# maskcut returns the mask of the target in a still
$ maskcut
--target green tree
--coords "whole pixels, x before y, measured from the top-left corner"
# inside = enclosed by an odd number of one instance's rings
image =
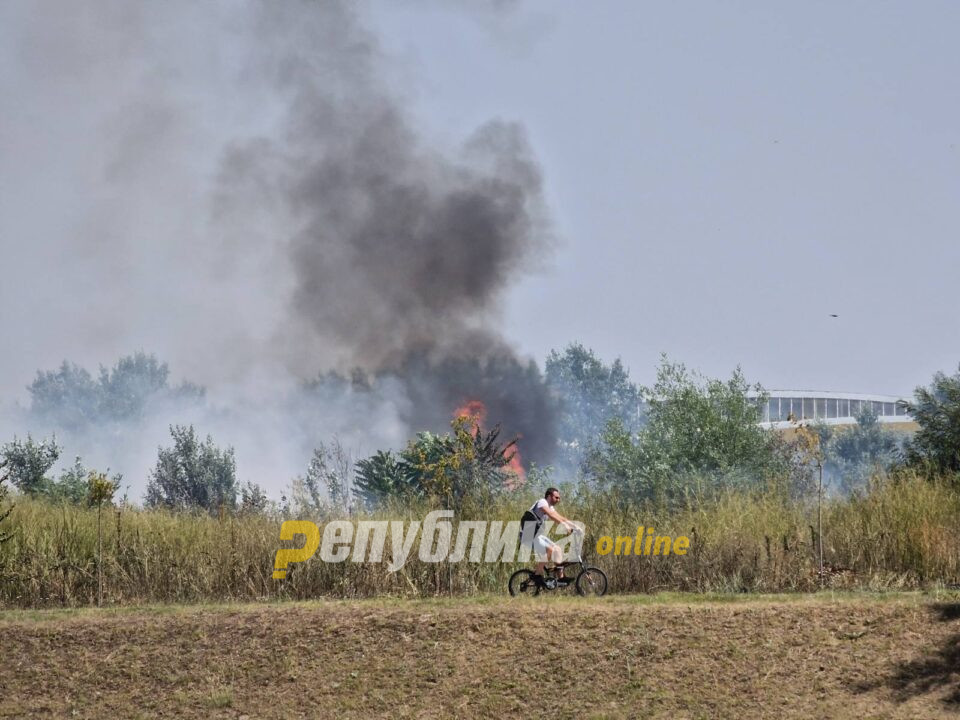
[[[121,357],[111,369],[100,367],[98,406],[100,417],[117,421],[141,417],[145,411],[148,403],[156,399],[201,399],[204,394],[204,389],[187,381],[175,387],[169,384],[169,371],[167,363],[161,362],[152,354],[138,352],[132,355]]]
[[[572,343],[561,353],[554,350],[547,356],[545,367],[545,381],[559,400],[558,440],[562,459],[573,467],[578,467],[590,446],[597,441],[610,420],[619,420],[622,426],[632,432],[640,428],[642,420],[641,394],[638,387],[630,381],[628,373],[618,358],[608,367],[589,349],[578,343]]]
[[[239,513],[246,515],[256,515],[263,514],[267,509],[269,505],[269,500],[263,488],[257,484],[248,480],[241,486],[240,493],[240,502]]]
[[[417,486],[408,482],[409,476],[401,462],[393,452],[381,450],[369,457],[357,462],[353,493],[368,508],[374,508],[390,498],[401,498],[417,494]]]
[[[852,427],[839,429],[825,428],[821,430],[824,449],[824,471],[828,478],[837,483],[841,491],[848,492],[862,488],[876,470],[890,467],[900,460],[904,441],[904,435],[883,427],[872,409],[865,406]]]
[[[752,486],[785,470],[788,462],[777,434],[759,426],[761,408],[767,397],[761,387],[749,385],[738,367],[727,381],[708,379],[687,370],[683,364],[670,362],[664,358],[658,371],[656,385],[643,389],[647,407],[647,422],[638,432],[631,432],[619,418],[609,422],[600,440],[588,454],[585,466],[588,476],[599,484],[617,488],[633,497],[664,500],[683,492],[690,482],[708,479],[712,485]]]
[[[339,514],[349,510],[352,484],[353,462],[351,455],[343,446],[339,439],[334,438],[330,443],[321,443],[314,449],[305,475],[295,477],[292,483],[290,512],[300,515],[321,515],[329,513]]]
[[[88,499],[89,472],[84,466],[80,457],[76,456],[73,465],[63,470],[58,481],[50,482],[43,493],[52,500],[66,502],[72,504],[80,504]]]
[[[636,432],[628,430],[619,417],[609,420],[597,441],[592,444],[585,457],[583,467],[586,476],[596,487],[619,490],[624,498],[636,499],[660,496],[663,492],[655,486],[662,477],[662,473],[653,473],[644,464],[645,454]]]
[[[370,508],[392,498],[430,497],[453,509],[462,509],[467,503],[489,497],[506,489],[517,478],[510,466],[516,451],[516,439],[504,443],[500,441],[501,429],[499,425],[485,432],[474,419],[462,415],[451,422],[451,433],[441,435],[422,431],[398,454],[383,450],[357,463],[354,491],[355,496]]]
[[[690,372],[681,363],[671,363],[665,357],[657,373],[657,381],[653,388],[645,389],[648,405],[648,423],[643,430],[643,444],[653,465],[675,472],[720,473],[731,471],[745,472],[752,475],[763,475],[780,466],[781,459],[775,451],[775,434],[760,427],[761,408],[766,401],[766,394],[759,385],[749,386],[739,368],[734,371],[729,380],[707,379]]]
[[[61,449],[54,438],[36,443],[28,433],[26,441],[19,441],[15,436],[13,441],[5,444],[0,449],[0,457],[5,464],[10,480],[18,490],[29,495],[43,495],[53,481],[46,475],[60,456]]]
[[[99,416],[100,394],[99,386],[87,370],[64,360],[59,369],[55,371],[38,371],[37,376],[28,388],[31,399],[31,415],[69,431],[77,431],[98,420]]]
[[[236,471],[234,451],[232,447],[222,450],[217,447],[209,435],[203,443],[199,440],[192,425],[188,427],[174,425],[169,428],[175,445],[170,448],[159,448],[155,469],[150,473],[145,502],[148,507],[165,507],[173,509],[186,509],[201,508],[213,514],[222,508],[233,509],[236,505]]]
[[[82,504],[87,500],[89,471],[85,468],[80,456],[76,457],[72,465],[63,469],[58,480],[48,474],[62,451],[55,438],[37,443],[28,435],[26,441],[20,441],[16,439],[0,448],[0,455],[9,471],[10,478],[18,489],[26,495],[45,498],[54,502],[62,502],[72,504]],[[114,474],[113,481],[118,487],[122,479],[122,474]]]
[[[88,472],[79,456],[75,457],[74,463],[62,470],[58,480],[47,474],[60,456],[61,450],[55,439],[37,443],[28,435],[27,440],[23,442],[16,440],[4,446],[0,453],[8,467],[12,468],[11,478],[22,493],[35,497],[42,497],[52,501],[73,504],[83,504],[88,498]],[[123,476],[117,473],[113,478],[118,487]]]
[[[498,424],[486,433],[474,419],[461,415],[451,422],[452,433],[441,436],[426,432],[418,434],[401,455],[401,463],[408,485],[417,487],[423,494],[440,500],[447,507],[460,510],[469,500],[477,500],[503,491],[516,476],[509,466],[516,452],[516,439],[502,444],[499,439],[501,428]]]
[[[153,355],[139,352],[122,357],[110,368],[100,367],[98,379],[94,379],[88,371],[65,360],[57,371],[38,371],[37,376],[28,388],[31,398],[30,412],[35,418],[71,432],[79,432],[106,422],[125,422],[143,415],[149,403],[158,400],[201,400],[204,394],[203,388],[187,382],[174,387],[169,384],[169,368]]]
[[[305,480],[308,488],[315,502],[324,492],[330,506],[336,511],[348,511],[353,460],[337,438],[326,444],[322,443],[314,450]]]
[[[906,404],[908,411],[920,427],[906,447],[906,459],[909,464],[936,473],[955,474],[960,473],[960,368],[956,374],[949,376],[937,371],[929,387],[916,387],[914,394],[914,401]]]

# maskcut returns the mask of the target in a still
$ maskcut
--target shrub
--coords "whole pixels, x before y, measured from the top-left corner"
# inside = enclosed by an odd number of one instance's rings
[[[26,441],[14,440],[0,447],[0,455],[6,467],[10,480],[18,490],[26,494],[43,494],[52,481],[46,474],[60,456],[61,449],[58,445],[55,437],[50,440],[43,439],[37,444],[28,433]]]
[[[145,501],[147,506],[177,509],[201,508],[213,514],[224,508],[231,509],[236,506],[236,468],[233,448],[219,449],[208,434],[205,442],[200,442],[192,425],[188,427],[176,425],[169,428],[175,444],[172,448],[159,448],[156,467],[150,474]]]

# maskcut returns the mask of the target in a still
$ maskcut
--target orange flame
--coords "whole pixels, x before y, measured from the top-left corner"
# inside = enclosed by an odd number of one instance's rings
[[[487,413],[484,403],[479,400],[470,400],[458,408],[453,413],[454,418],[467,418],[473,426],[474,430],[483,428]],[[526,472],[522,464],[522,458],[515,444],[511,449],[512,456],[507,465],[508,470],[516,477],[514,482],[507,481],[512,490],[526,482]]]
[[[507,466],[515,476],[516,480],[512,483],[508,482],[510,489],[515,489],[526,482],[526,473],[522,463],[522,459],[519,451],[515,446],[512,448],[513,454]]]
[[[473,424],[475,429],[482,428],[484,422],[486,418],[486,408],[483,402],[479,400],[471,400],[455,410],[453,416],[457,418],[465,417]]]

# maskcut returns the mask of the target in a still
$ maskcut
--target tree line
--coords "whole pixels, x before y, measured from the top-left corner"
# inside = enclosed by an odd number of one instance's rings
[[[542,377],[556,403],[558,433],[554,466],[529,468],[533,483],[551,482],[556,477],[578,479],[595,490],[615,493],[622,502],[668,503],[723,488],[754,488],[776,482],[796,496],[809,490],[811,461],[819,462],[839,491],[857,492],[877,470],[908,466],[932,475],[960,477],[960,374],[936,373],[930,385],[918,387],[907,409],[920,428],[911,436],[885,429],[867,409],[849,429],[814,425],[792,437],[760,427],[761,410],[767,398],[762,387],[749,384],[738,368],[726,380],[707,378],[663,357],[652,387],[636,385],[619,359],[607,364],[578,342],[547,356]],[[455,510],[511,489],[521,481],[510,464],[519,439],[502,437],[500,425],[485,429],[471,417],[454,418],[448,433],[420,431],[401,449],[382,449],[356,460],[335,440],[315,448],[304,474],[293,479],[280,502],[272,502],[257,483],[238,483],[234,448],[222,448],[191,425],[170,425],[171,445],[159,448],[155,465],[149,474],[144,504],[148,507],[211,512],[260,513],[272,508],[285,513],[343,511],[360,506],[371,510],[391,502],[425,498]],[[30,387],[30,414],[68,432],[133,421],[152,403],[185,398],[202,403],[205,389],[190,383],[170,385],[168,367],[154,356],[139,353],[121,358],[96,376],[65,361],[57,371],[39,372]],[[8,482],[20,493],[68,503],[89,502],[95,478],[102,497],[103,474],[85,466],[79,456],[56,477],[51,471],[64,452],[55,436],[37,440],[28,435],[0,445],[0,504],[5,500]],[[121,475],[108,478],[115,491],[121,485]]]

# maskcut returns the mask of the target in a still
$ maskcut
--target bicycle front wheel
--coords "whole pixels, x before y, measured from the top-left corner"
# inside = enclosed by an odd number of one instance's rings
[[[604,572],[598,568],[594,567],[586,567],[578,576],[576,582],[576,588],[578,593],[582,596],[602,596],[607,593],[608,581]]]
[[[539,584],[536,580],[532,571],[528,569],[522,569],[515,572],[510,578],[508,583],[508,587],[510,595],[515,597],[521,595],[530,595],[535,596],[539,594],[541,588]]]

